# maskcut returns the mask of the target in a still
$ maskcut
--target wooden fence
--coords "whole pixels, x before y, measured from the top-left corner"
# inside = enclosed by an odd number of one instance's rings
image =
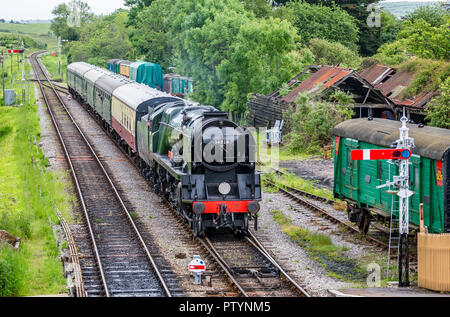
[[[418,235],[418,286],[421,287],[432,290],[444,292],[450,292],[450,234],[427,234],[423,225],[423,209],[421,204],[421,231]]]

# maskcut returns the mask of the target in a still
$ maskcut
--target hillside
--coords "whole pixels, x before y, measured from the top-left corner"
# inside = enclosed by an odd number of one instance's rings
[[[380,2],[381,7],[386,9],[390,11],[392,13],[398,18],[404,17],[407,13],[411,12],[417,8],[421,6],[432,5],[440,3],[441,2],[435,1],[437,2],[429,2],[421,1],[413,2],[403,1],[400,1],[396,2]]]
[[[36,41],[41,42],[47,44],[49,48],[56,47],[57,45],[57,38],[51,33],[50,28],[50,23],[42,23],[24,24],[20,24],[0,23],[0,33],[9,33],[15,35],[26,35],[32,38]]]

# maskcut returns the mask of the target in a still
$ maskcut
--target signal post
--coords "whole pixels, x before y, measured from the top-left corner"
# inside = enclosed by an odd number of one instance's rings
[[[384,185],[376,186],[377,189],[390,186],[393,186],[398,189],[397,196],[399,196],[399,233],[398,268],[399,287],[405,287],[409,286],[409,252],[408,245],[409,223],[409,199],[414,193],[409,188],[409,159],[411,156],[411,149],[415,147],[414,143],[414,139],[409,137],[409,129],[406,125],[408,119],[405,115],[405,109],[403,109],[403,116],[400,120],[402,124],[400,131],[400,138],[394,144],[396,149],[356,150],[351,151],[351,160],[391,160],[394,164],[399,165],[399,176],[394,176],[392,181],[388,180]]]

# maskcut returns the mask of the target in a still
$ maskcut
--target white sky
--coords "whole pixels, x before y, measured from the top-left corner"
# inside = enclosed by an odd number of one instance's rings
[[[34,20],[38,19],[45,20],[49,20],[53,18],[51,12],[57,5],[65,2],[67,3],[71,0],[0,0],[0,18],[8,20]],[[89,4],[93,12],[97,14],[103,14],[110,13],[119,8],[125,8],[124,4],[124,0],[82,0]],[[384,2],[406,1],[410,2],[421,1],[431,2],[437,0],[385,0]]]
[[[53,18],[51,12],[58,4],[71,2],[68,0],[0,0],[0,18],[8,20],[34,20],[38,19],[43,20],[48,20]],[[103,14],[110,13],[119,8],[125,8],[124,4],[125,0],[82,0],[87,3],[88,3],[94,13],[99,14]]]

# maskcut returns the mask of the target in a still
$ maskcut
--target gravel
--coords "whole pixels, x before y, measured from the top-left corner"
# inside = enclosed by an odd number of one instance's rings
[[[78,103],[63,96],[76,120],[103,160],[106,167],[119,182],[120,190],[127,193],[126,199],[133,207],[139,219],[160,247],[160,251],[180,280],[182,286],[186,291],[186,296],[204,296],[212,288],[205,286],[192,287],[192,278],[187,271],[187,266],[194,255],[200,252],[186,236],[184,230],[169,211],[167,211],[161,198],[152,192],[150,186],[97,124]],[[294,204],[279,193],[264,193],[259,222],[259,229],[255,234],[274,255],[288,272],[313,296],[330,296],[328,289],[339,289],[351,287],[352,283],[344,282],[328,275],[328,272],[303,249],[281,230],[280,225],[274,221],[272,211],[279,210],[292,219],[293,224],[311,230],[329,234],[334,244],[347,247],[346,256],[354,259],[375,252],[372,246],[364,245],[360,241],[356,243],[349,241],[348,235],[341,233],[337,226],[307,211],[293,208]],[[63,152],[45,108],[40,103],[39,112],[41,119],[41,145],[45,155],[50,159],[50,170],[67,170],[67,164],[64,159]],[[292,168],[298,175],[308,178],[322,180],[326,188],[330,183],[330,161],[309,160],[300,162],[291,162],[283,166]],[[213,283],[216,288],[226,282],[216,279]],[[310,174],[312,166],[324,174]],[[171,227],[169,235],[167,229]],[[323,167],[317,168],[317,164]]]
[[[276,210],[280,211],[292,220],[292,224],[313,231],[320,232],[324,234],[329,235],[334,245],[339,246],[346,247],[345,256],[351,259],[358,259],[362,257],[370,255],[381,261],[386,254],[381,253],[372,246],[362,243],[359,240],[352,242],[347,234],[342,233],[339,229],[338,225],[332,223],[314,214],[310,211],[298,206],[279,193],[264,193],[262,206],[259,221],[259,229],[256,234],[271,251],[286,269],[290,270],[294,278],[314,296],[331,296],[328,291],[330,289],[339,289],[352,287],[353,283],[342,281],[328,275],[329,274],[321,264],[310,258],[307,252],[282,231],[280,225],[274,220],[272,211]]]

